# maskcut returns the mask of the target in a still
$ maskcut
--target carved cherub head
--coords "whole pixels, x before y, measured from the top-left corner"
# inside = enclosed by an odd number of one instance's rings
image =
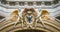
[[[18,18],[18,10],[14,10],[10,15],[10,16],[9,20],[14,21],[16,21]]]
[[[42,19],[46,20],[49,19],[50,19],[48,15],[49,15],[49,12],[46,10],[42,10],[41,15]]]
[[[22,11],[22,16],[25,15],[29,15],[34,14],[35,16],[36,12],[34,9],[35,8],[25,8],[23,12]]]

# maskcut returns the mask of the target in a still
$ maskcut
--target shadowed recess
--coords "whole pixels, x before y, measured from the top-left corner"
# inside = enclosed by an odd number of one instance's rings
[[[26,30],[19,30],[14,32],[45,32],[47,31],[37,30],[33,29],[29,30],[28,29]]]

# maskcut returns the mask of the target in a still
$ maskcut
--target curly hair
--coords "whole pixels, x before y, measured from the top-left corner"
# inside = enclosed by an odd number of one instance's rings
[[[40,16],[45,15],[50,13],[46,10],[42,10],[41,14],[42,15]]]
[[[14,10],[10,15],[18,15],[18,10]]]
[[[27,13],[29,11],[33,12],[34,15],[37,14],[34,8],[29,8],[31,9],[25,8],[23,12],[22,11],[22,16],[27,14],[24,13]]]

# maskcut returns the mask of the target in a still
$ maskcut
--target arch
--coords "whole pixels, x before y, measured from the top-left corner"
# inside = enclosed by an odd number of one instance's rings
[[[37,30],[33,29],[29,30],[28,29],[26,30],[19,30],[14,32],[45,32],[47,31]]]
[[[28,25],[23,27],[22,29],[22,22],[18,22],[16,26],[14,28],[14,24],[15,20],[14,22],[12,21],[4,21],[0,23],[0,32],[13,32],[17,31],[21,30],[19,31],[24,30],[28,30],[26,29],[31,30],[39,30],[40,32],[40,30],[48,32],[60,32],[60,23],[57,21],[53,20],[47,21],[49,20],[45,20],[43,21],[45,25],[45,27],[43,27],[41,22],[39,21],[37,22],[36,27],[32,26],[31,28],[27,28]],[[26,11],[21,12],[24,14],[25,12]],[[14,15],[15,12],[14,11],[12,15]],[[43,15],[45,15],[44,13]],[[32,25],[34,25],[33,23]],[[28,10],[29,10],[29,9],[28,8]],[[32,11],[33,11],[33,10],[32,9]],[[18,12],[17,13],[18,15]],[[22,20],[23,20],[23,19],[22,18]],[[24,23],[24,25],[25,25],[25,24]]]

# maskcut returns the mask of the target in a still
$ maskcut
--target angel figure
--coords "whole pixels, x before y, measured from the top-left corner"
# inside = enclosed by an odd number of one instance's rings
[[[10,15],[9,20],[14,22],[15,23],[14,26],[15,27],[17,23],[18,21],[19,23],[19,19],[18,10],[14,10]]]
[[[50,19],[49,16],[49,12],[46,10],[42,10],[40,16],[40,21],[41,21],[43,26],[45,27],[43,20],[44,21],[45,20],[49,20]]]

